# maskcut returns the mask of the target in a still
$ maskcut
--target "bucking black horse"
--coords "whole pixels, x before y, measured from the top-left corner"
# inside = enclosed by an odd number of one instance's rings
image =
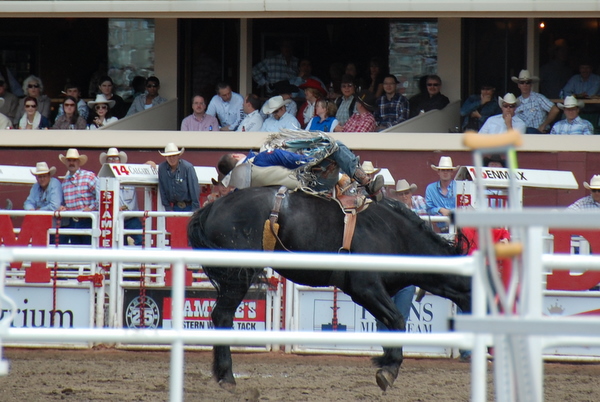
[[[390,296],[408,285],[415,285],[420,288],[453,301],[465,312],[471,311],[471,278],[448,274],[360,271],[304,270],[275,270],[297,284],[312,286],[336,286],[393,331],[405,331],[405,322]],[[257,187],[236,191],[197,211],[188,224],[188,237],[194,249],[208,249],[263,250],[263,230],[273,207],[278,187]],[[372,204],[358,215],[350,253],[426,256],[458,256],[466,251],[463,241],[448,242],[432,231],[428,224],[398,201],[386,198],[382,202]],[[283,198],[278,219],[280,243],[276,243],[275,250],[284,250],[283,246],[290,251],[336,253],[343,244],[344,215],[337,202],[298,192],[291,192]],[[234,267],[228,268],[202,267],[217,290],[217,301],[211,314],[215,328],[232,329],[235,312],[252,283],[260,279],[261,269]],[[373,359],[378,368],[376,378],[378,385],[385,391],[397,378],[402,361],[402,348],[385,347],[383,355]],[[222,386],[231,387],[235,385],[230,346],[214,346],[213,375]]]

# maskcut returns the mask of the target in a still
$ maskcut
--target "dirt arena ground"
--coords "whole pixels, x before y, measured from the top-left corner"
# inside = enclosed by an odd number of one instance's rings
[[[374,369],[368,357],[293,355],[278,353],[234,353],[234,367],[238,383],[235,393],[224,391],[211,380],[211,352],[188,351],[185,355],[185,401],[192,401],[468,401],[470,393],[470,364],[448,359],[406,359],[394,388],[382,393],[375,383]],[[111,349],[87,350],[49,350],[5,349],[5,356],[10,362],[10,374],[0,378],[0,401],[167,401],[169,397],[169,353],[161,351],[127,351]],[[600,400],[600,364],[570,364],[546,363],[545,368],[545,401],[591,402]],[[490,381],[488,400],[493,400],[493,390]],[[491,362],[488,373],[492,373]]]

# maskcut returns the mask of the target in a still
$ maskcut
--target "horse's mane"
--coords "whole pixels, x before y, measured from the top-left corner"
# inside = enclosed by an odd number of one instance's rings
[[[454,241],[448,240],[438,235],[431,227],[432,226],[411,210],[403,203],[394,199],[385,197],[380,203],[390,208],[394,212],[400,215],[411,223],[417,227],[417,229],[424,233],[434,242],[440,246],[448,250],[451,255],[463,255],[467,253],[469,248],[469,242],[465,235],[459,230],[457,232]]]

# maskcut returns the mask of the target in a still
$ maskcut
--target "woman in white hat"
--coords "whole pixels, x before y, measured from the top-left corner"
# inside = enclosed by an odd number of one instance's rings
[[[432,183],[427,186],[425,199],[428,213],[432,215],[436,215],[449,216],[451,212],[456,208],[456,183],[453,177],[458,166],[454,166],[451,157],[447,156],[441,156],[437,166],[432,164],[431,168],[438,173],[440,180]],[[444,223],[437,223],[441,231],[447,231],[448,225]]]
[[[35,169],[31,169],[31,172],[36,178],[37,183],[33,185],[27,198],[24,204],[24,210],[31,210],[54,211],[59,209],[63,201],[63,194],[61,184],[59,180],[53,177],[57,171],[54,166],[49,168],[46,162],[37,162]]]
[[[584,107],[584,103],[582,101],[578,101],[574,96],[567,96],[564,101],[564,103],[558,103],[557,106],[563,110],[566,118],[554,124],[551,130],[550,134],[581,135],[594,135],[594,127],[590,122],[579,117],[580,109]]]
[[[589,183],[585,182],[583,184],[586,189],[590,190],[590,195],[582,198],[578,200],[569,206],[567,210],[594,210],[598,211],[600,207],[600,175],[594,175]]]
[[[95,111],[96,115],[93,120],[92,124],[90,124],[89,129],[98,129],[114,122],[118,121],[118,118],[112,116],[110,111],[115,105],[115,100],[109,100],[102,94],[97,94],[95,101],[89,101],[88,105],[91,109]]]

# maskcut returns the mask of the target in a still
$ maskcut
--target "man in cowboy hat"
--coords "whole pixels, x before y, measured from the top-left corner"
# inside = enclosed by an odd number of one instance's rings
[[[272,96],[280,95],[285,100],[293,100],[286,105],[286,112],[293,115],[293,116],[297,116],[298,112],[298,108],[296,103],[293,99],[292,94],[298,92],[299,88],[297,86],[290,84],[290,82],[286,80],[281,81],[277,82],[272,86],[273,91],[272,92]]]
[[[58,209],[61,211],[81,211],[88,212],[98,210],[99,202],[99,190],[98,179],[93,172],[81,169],[81,167],[87,163],[88,159],[87,155],[80,155],[77,149],[70,147],[65,155],[59,154],[59,160],[67,167],[68,171],[62,183],[62,188],[64,200],[63,205]],[[71,235],[61,236],[60,243],[83,244],[91,244],[91,237],[87,236]],[[69,223],[64,227],[78,229],[92,227],[92,218],[71,218]]]
[[[24,210],[30,210],[55,211],[59,209],[63,202],[63,193],[60,181],[53,177],[57,171],[54,166],[49,168],[46,162],[38,162],[35,169],[31,169],[31,172],[36,178],[37,183],[33,185],[27,198],[24,204]]]
[[[301,128],[301,126],[296,117],[288,113],[286,106],[294,101],[290,99],[283,99],[283,97],[278,95],[271,98],[263,105],[262,110],[263,113],[268,116],[262,126],[260,131],[265,132],[278,132],[282,129],[288,129],[297,130]]]
[[[244,100],[243,109],[245,116],[239,125],[236,131],[241,132],[255,132],[260,131],[262,126],[264,122],[264,119],[260,112],[260,110],[262,103],[258,96],[254,94],[248,94]]]
[[[414,195],[414,193],[418,188],[416,184],[409,184],[407,180],[403,179],[397,181],[396,187],[392,191],[392,193],[396,199],[403,203],[410,209],[414,212],[419,215],[427,215],[427,208],[425,200],[422,196],[418,195]]]
[[[356,111],[344,125],[339,125],[335,127],[334,131],[339,132],[376,132],[376,123],[372,112],[375,110],[375,97],[370,91],[361,91],[356,97]]]
[[[521,120],[525,122],[527,128],[525,133],[532,134],[539,134],[548,132],[547,128],[558,116],[560,112],[556,105],[543,95],[536,92],[532,91],[532,84],[539,81],[539,77],[531,76],[528,70],[521,70],[518,77],[513,76],[511,80],[518,84],[521,94],[518,99],[520,104],[516,109],[516,114]]]
[[[435,215],[449,216],[452,210],[456,209],[456,183],[453,179],[454,172],[458,168],[452,165],[454,164],[450,156],[441,156],[437,166],[432,164],[431,168],[438,173],[440,180],[436,182],[429,184],[426,189],[426,203],[428,214]],[[448,228],[447,224],[440,222],[438,226],[442,232],[447,232]]]
[[[341,78],[341,88],[342,96],[338,97],[335,101],[337,108],[336,117],[339,122],[339,126],[345,124],[348,120],[356,111],[356,85],[354,76],[345,73]]]
[[[135,211],[139,210],[136,188],[132,186],[121,186],[119,195],[120,211]],[[102,152],[99,156],[100,165],[107,163],[119,164],[126,164],[128,159],[127,154],[114,147],[110,147],[107,152]],[[142,229],[142,224],[140,218],[136,217],[129,217],[124,220],[124,229]],[[129,235],[135,245],[142,245],[142,235]]]
[[[498,96],[498,105],[500,106],[502,113],[488,118],[479,131],[480,134],[500,134],[512,129],[516,130],[523,134],[526,132],[526,125],[516,114],[516,109],[520,103],[512,93],[508,93],[503,98]]]
[[[231,86],[225,82],[219,82],[216,86],[216,90],[217,94],[213,96],[208,106],[206,113],[218,118],[221,127],[220,131],[235,131],[243,117],[243,97],[238,93],[232,92]]]
[[[0,113],[0,129],[7,129],[12,128],[12,123],[10,119],[6,116],[4,114]],[[0,109],[5,103],[5,99],[0,97]]]
[[[564,101],[564,103],[558,103],[558,107],[563,110],[566,118],[554,124],[551,130],[550,134],[584,135],[590,135],[594,134],[594,127],[590,122],[579,117],[580,110],[584,105],[583,101],[579,101],[573,96],[567,96]]]
[[[381,131],[396,125],[408,119],[409,113],[409,103],[407,98],[403,95],[397,92],[397,87],[398,81],[395,75],[389,74],[383,78],[383,86],[384,94],[377,100],[374,115],[377,126],[377,131]]]
[[[163,152],[158,152],[167,159],[158,166],[159,192],[160,192],[162,205],[166,211],[193,211],[199,208],[199,202],[200,190],[197,176],[193,165],[187,161],[180,158],[185,148],[180,149],[173,143],[168,143]]]
[[[566,209],[571,210],[598,210],[600,207],[600,175],[594,175],[591,180],[589,184],[586,182],[582,183],[586,189],[590,190],[590,195],[582,198],[578,200],[572,204]]]

